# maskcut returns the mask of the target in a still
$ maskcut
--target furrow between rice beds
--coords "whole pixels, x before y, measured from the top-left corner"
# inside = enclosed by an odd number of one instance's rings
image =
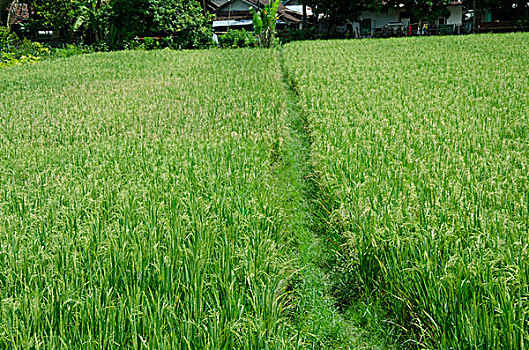
[[[312,157],[312,141],[311,126],[305,110],[301,107],[296,84],[296,77],[292,76],[284,60],[284,48],[280,52],[281,68],[285,90],[287,126],[283,150],[283,158],[276,170],[279,179],[279,186],[283,188],[285,204],[283,206],[287,213],[289,230],[296,234],[294,255],[298,264],[298,271],[293,280],[294,307],[291,320],[298,333],[298,344],[312,348],[347,349],[375,348],[383,347],[384,341],[379,337],[367,339],[368,335],[373,336],[372,327],[361,327],[343,314],[337,306],[338,302],[333,295],[333,286],[336,282],[336,273],[332,273],[338,265],[339,254],[337,249],[339,244],[329,232],[328,213],[321,204],[321,198],[318,173],[315,169]]]

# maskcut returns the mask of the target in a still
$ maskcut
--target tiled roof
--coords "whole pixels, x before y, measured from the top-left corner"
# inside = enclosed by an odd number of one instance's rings
[[[208,0],[211,5],[213,5],[213,7],[219,8],[229,3],[235,1],[233,0]],[[250,3],[251,3],[255,5],[259,4],[262,6],[266,5],[271,1],[267,0],[243,0]]]

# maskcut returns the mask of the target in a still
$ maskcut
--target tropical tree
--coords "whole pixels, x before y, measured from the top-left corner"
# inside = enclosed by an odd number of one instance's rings
[[[73,33],[73,28],[78,16],[77,15],[78,5],[77,0],[28,0],[27,3],[32,7],[34,14],[31,20],[32,26],[39,28],[45,28],[61,32],[65,32],[69,34]]]
[[[204,14],[199,2],[192,0],[112,0],[108,9],[109,33],[113,44],[118,46],[134,37],[157,36],[170,37],[176,47],[185,48],[198,48],[209,44],[212,39],[211,19]]]
[[[308,25],[307,6],[307,4],[308,0],[302,0],[302,27],[305,31],[307,29]]]
[[[337,25],[352,21],[357,19],[358,15],[365,5],[362,1],[348,0],[311,0],[311,5],[316,16],[320,16],[326,20],[328,25],[328,35],[334,30]]]
[[[447,6],[451,3],[451,0],[394,0],[385,4],[388,6],[404,6],[407,12],[411,14],[414,19],[425,21],[432,22],[436,19],[442,16],[446,16],[450,13]]]
[[[82,0],[77,3],[77,18],[74,24],[73,28],[75,31],[79,30],[83,30],[86,36],[85,39],[88,43],[99,42],[103,37],[104,29],[104,18],[109,2],[108,0]]]
[[[479,17],[483,10],[487,9],[492,11],[496,17],[492,20],[522,20],[528,14],[528,10],[529,5],[527,0],[464,0],[463,4],[468,8],[474,9],[476,14],[475,18]]]

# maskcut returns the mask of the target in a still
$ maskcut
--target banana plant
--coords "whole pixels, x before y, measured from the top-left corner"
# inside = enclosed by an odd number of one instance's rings
[[[84,0],[78,2],[78,12],[79,14],[73,27],[74,31],[76,31],[82,28],[86,31],[89,37],[89,41],[93,40],[97,42],[101,39],[102,33],[102,15],[103,9],[107,1],[103,0]]]
[[[273,0],[268,3],[263,9],[256,10],[253,8],[249,8],[253,16],[253,21],[254,33],[258,39],[259,46],[268,48],[272,47],[275,39],[276,33],[276,26],[278,18],[278,12],[280,0]]]

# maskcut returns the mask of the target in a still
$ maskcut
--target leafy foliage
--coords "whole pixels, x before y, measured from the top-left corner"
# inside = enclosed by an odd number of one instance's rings
[[[135,37],[170,36],[177,48],[200,48],[211,44],[212,31],[209,17],[205,16],[198,2],[185,0],[115,0],[110,3],[109,12],[109,39],[113,46],[119,46]]]
[[[8,0],[0,0],[0,26],[5,26],[7,23],[8,7],[10,3],[10,1]]]
[[[237,48],[250,47],[255,46],[256,42],[255,36],[251,33],[243,29],[244,30],[230,30],[225,34],[218,37],[219,46],[223,48]]]
[[[399,6],[403,5],[406,10],[416,19],[420,20],[433,22],[438,18],[442,16],[449,16],[449,11],[447,7],[450,4],[451,0],[404,0],[402,1],[395,1],[388,3],[394,6]]]
[[[16,34],[10,31],[5,27],[0,27],[0,51],[5,51],[10,52],[15,46],[15,45],[18,41],[19,40]]]
[[[15,33],[9,31],[4,27],[0,27],[0,66],[7,66],[16,65],[21,63],[34,62],[51,55],[51,51],[39,43],[32,42],[26,39],[19,39]]]
[[[44,28],[53,30],[66,32],[71,34],[77,17],[77,0],[30,0],[29,2],[34,12],[34,14],[31,20],[32,26],[36,29]]]
[[[307,40],[313,40],[318,38],[315,27],[314,28],[302,30],[298,29],[291,29],[286,31],[280,32],[281,36],[280,38],[282,43],[287,43],[292,41]]]
[[[314,9],[314,13],[318,16],[321,16],[329,22],[329,32],[333,30],[335,25],[344,23],[356,19],[360,11],[364,8],[364,4],[358,1],[340,0],[312,0],[311,3]]]
[[[484,9],[488,9],[492,11],[493,16],[492,20],[506,20],[508,19],[513,20],[515,19],[520,20],[529,18],[528,13],[529,3],[525,0],[463,0],[464,5],[469,8],[473,8],[475,2],[476,9],[478,13]]]
[[[78,2],[77,17],[73,27],[74,31],[83,30],[86,36],[85,39],[85,43],[99,42],[103,38],[105,33],[106,13],[110,5],[109,5],[108,1],[94,0],[82,0]]]
[[[118,49],[126,47],[129,41],[136,37],[143,37],[156,36],[171,37],[175,47],[182,48],[200,48],[211,44],[212,30],[209,16],[205,15],[197,0],[49,0],[31,0],[30,5],[34,12],[31,21],[33,30],[44,28],[54,30],[71,36],[75,31],[83,34],[85,43],[94,43],[99,47]]]

